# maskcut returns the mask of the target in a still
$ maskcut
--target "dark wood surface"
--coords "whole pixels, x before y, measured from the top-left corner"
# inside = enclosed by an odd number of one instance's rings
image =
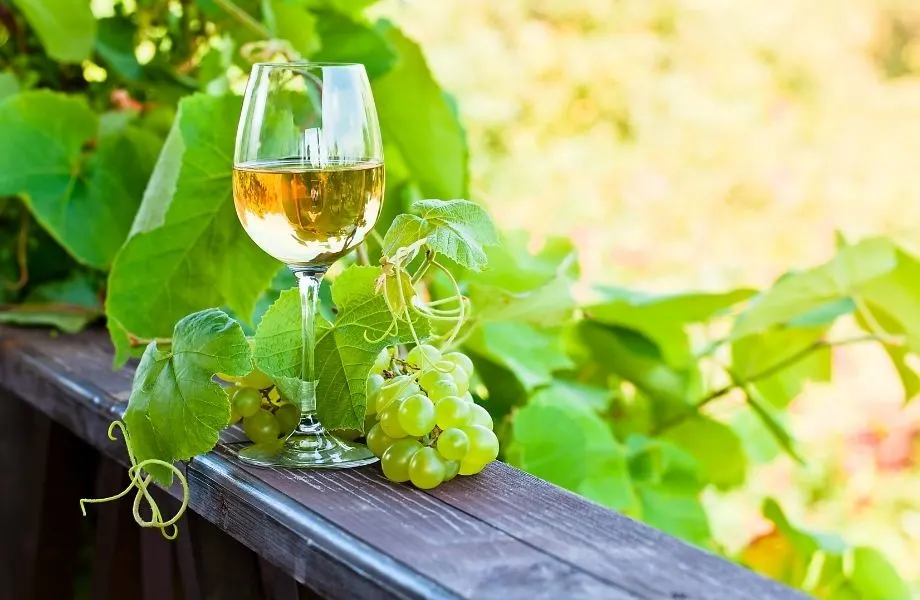
[[[733,598],[801,598],[801,594],[501,463],[492,464],[479,478],[460,478],[428,493],[386,481],[375,466],[343,471],[288,471],[252,468],[233,458],[234,435],[229,434],[214,453],[193,459],[186,465],[193,515],[181,522],[181,536],[212,535],[213,525],[256,553],[264,563],[249,561],[241,554],[233,565],[207,565],[207,557],[199,557],[196,569],[219,571],[232,582],[234,573],[260,571],[264,596],[286,598],[296,594],[278,574],[288,574],[323,598],[564,598],[710,600]],[[108,423],[122,415],[134,370],[111,371],[112,354],[104,331],[91,331],[75,336],[51,336],[47,331],[0,328],[0,384],[109,457],[125,465],[123,446],[106,438]],[[151,541],[143,550],[156,560],[164,560],[164,551]],[[195,590],[191,594],[219,598],[208,589]],[[177,540],[178,557],[191,551]],[[237,597],[249,597],[250,592],[237,586]]]

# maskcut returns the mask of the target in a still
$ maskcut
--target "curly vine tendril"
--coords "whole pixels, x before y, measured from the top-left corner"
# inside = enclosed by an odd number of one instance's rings
[[[109,497],[96,499],[83,499],[79,501],[82,514],[86,516],[86,503],[100,503],[117,500],[127,495],[133,488],[137,488],[137,493],[134,499],[132,512],[135,521],[142,528],[158,528],[165,539],[174,540],[178,534],[177,523],[187,508],[189,501],[189,488],[185,475],[174,464],[158,459],[148,459],[137,463],[126,427],[122,421],[116,420],[111,423],[108,429],[109,440],[116,441],[115,430],[120,430],[124,440],[131,466],[128,471],[130,482],[124,490],[117,494]],[[144,475],[143,470],[152,465],[161,466],[171,471],[178,478],[182,491],[182,502],[175,515],[168,520],[164,520],[161,511],[148,489],[153,480],[151,474]],[[141,501],[146,501],[151,513],[150,520],[145,520],[140,513]]]

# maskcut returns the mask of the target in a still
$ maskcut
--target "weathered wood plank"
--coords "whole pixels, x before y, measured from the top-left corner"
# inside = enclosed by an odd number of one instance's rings
[[[505,465],[492,465],[481,478],[457,480],[429,494],[385,481],[374,466],[345,471],[286,471],[251,468],[232,457],[232,436],[226,436],[217,452],[192,460],[185,469],[191,486],[191,509],[323,597],[372,598],[610,598],[712,599],[757,597],[774,599],[803,597],[797,593]],[[130,389],[131,369],[113,374],[107,340],[100,331],[51,339],[43,332],[0,329],[0,382],[107,454],[125,461],[119,447],[104,436],[109,421],[119,416]]]

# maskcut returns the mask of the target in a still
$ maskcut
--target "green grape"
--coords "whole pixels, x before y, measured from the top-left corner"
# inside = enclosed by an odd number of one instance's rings
[[[279,423],[280,429],[283,434],[292,433],[300,421],[300,409],[293,404],[287,403],[280,406],[274,414]]]
[[[462,395],[462,399],[471,404],[475,403],[475,401],[473,397],[469,391],[468,391]]]
[[[272,413],[265,410],[260,410],[253,415],[243,419],[243,429],[247,437],[256,444],[264,443],[276,440],[280,433],[280,426],[278,420]]]
[[[418,441],[413,439],[403,439],[395,442],[388,448],[384,452],[381,457],[381,464],[384,476],[391,481],[399,483],[404,482],[409,480],[409,464],[415,453],[419,451],[422,447]]]
[[[418,489],[431,489],[441,484],[444,480],[446,470],[444,462],[435,450],[429,447],[423,447],[415,452],[409,462],[409,466],[408,471],[410,480]]]
[[[242,386],[255,388],[259,390],[266,389],[272,387],[273,383],[270,377],[259,369],[255,369],[243,378],[240,382]]]
[[[232,400],[233,408],[237,414],[244,418],[250,417],[258,412],[261,408],[262,395],[258,390],[251,387],[239,387],[234,394]]]
[[[479,425],[473,425],[463,428],[464,432],[469,436],[470,445],[469,452],[464,459],[465,462],[486,464],[497,457],[499,450],[499,445],[496,435],[489,429]]]
[[[378,398],[376,408],[378,413],[380,413],[397,400],[406,398],[420,391],[418,384],[408,376],[404,375],[400,375],[392,379],[384,385]]]
[[[428,397],[421,394],[415,394],[404,400],[401,404],[398,410],[398,422],[402,429],[411,436],[420,437],[430,432],[435,427],[435,408],[433,403]]]
[[[446,482],[454,479],[459,472],[460,468],[460,462],[455,460],[444,460],[445,468],[445,474],[444,481]]]
[[[458,396],[467,393],[469,388],[469,376],[463,368],[457,367],[450,373],[454,382],[458,389]]]
[[[371,373],[368,377],[366,384],[366,413],[370,415],[377,413],[377,405],[378,399],[385,381],[382,375],[375,373]]]
[[[435,402],[438,402],[442,399],[449,396],[458,396],[459,390],[451,377],[446,379],[441,379],[437,381],[429,388],[425,388],[428,392],[429,397]]]
[[[441,432],[437,440],[437,449],[441,456],[448,460],[459,461],[465,457],[469,450],[469,437],[465,432],[457,428],[448,428]]]
[[[378,414],[379,418],[379,423],[384,433],[391,438],[398,439],[407,437],[407,433],[401,426],[399,418],[399,410],[403,401],[398,401],[389,405],[388,407]]]
[[[490,461],[483,463],[468,459],[465,459],[460,462],[459,471],[460,475],[468,476],[477,474],[483,470]]]
[[[433,346],[426,344],[421,344],[410,350],[406,357],[406,361],[421,368],[425,368],[433,365],[441,359],[441,354],[439,350]]]
[[[436,369],[428,369],[423,371],[419,378],[419,384],[426,390],[428,390],[438,382],[442,380],[447,381],[453,381],[453,379],[449,373],[443,372]]]
[[[231,403],[231,412],[229,420],[227,426],[230,426],[238,422],[243,417],[236,412]]]
[[[470,405],[470,416],[469,421],[471,425],[478,425],[491,430],[494,424],[490,414],[485,408],[475,403]]]
[[[472,360],[464,354],[457,352],[450,352],[443,355],[443,359],[454,363],[460,367],[466,372],[468,376],[473,375],[474,367]]]
[[[390,348],[384,348],[376,357],[370,371],[375,374],[382,374],[382,372],[390,366],[391,358]]]
[[[383,430],[379,423],[373,426],[368,432],[366,438],[366,443],[369,448],[379,459],[387,449],[397,441],[388,436]]]
[[[435,407],[436,425],[442,429],[465,426],[468,423],[470,415],[470,405],[460,398],[456,396],[448,396],[441,399]]]

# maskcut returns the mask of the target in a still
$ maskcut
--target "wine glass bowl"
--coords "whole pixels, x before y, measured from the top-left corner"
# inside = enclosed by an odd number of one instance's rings
[[[303,330],[302,398],[290,399],[301,405],[301,422],[283,443],[254,445],[240,451],[239,457],[248,463],[267,466],[342,468],[367,464],[377,460],[365,446],[340,439],[328,433],[316,417],[316,393],[314,359],[316,299],[320,280],[330,264],[361,243],[375,224],[381,209],[384,191],[383,145],[370,86],[362,64],[290,62],[255,64],[246,88],[237,135],[233,169],[233,196],[238,218],[250,238],[265,252],[286,264],[296,274],[301,294]]]

